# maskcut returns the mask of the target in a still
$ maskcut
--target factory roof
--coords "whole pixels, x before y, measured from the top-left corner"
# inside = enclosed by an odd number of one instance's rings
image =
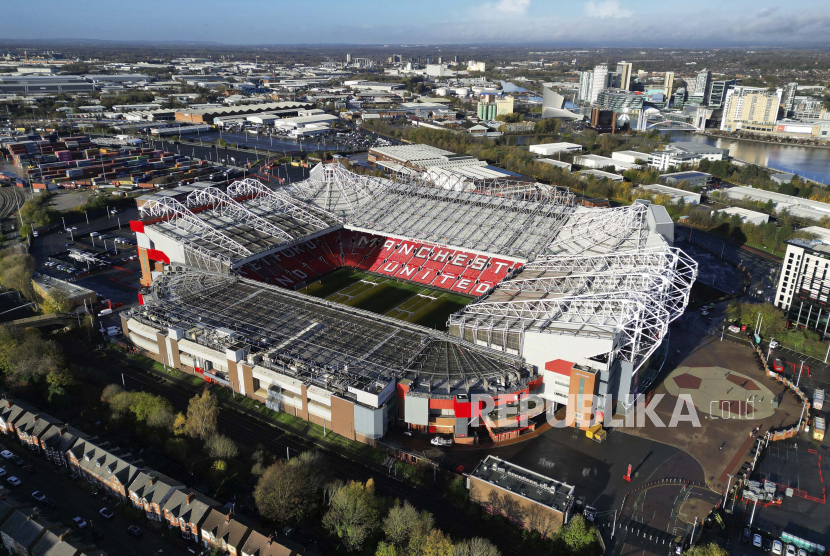
[[[721,194],[733,199],[745,199],[763,202],[772,201],[776,211],[787,211],[793,216],[818,221],[825,217],[830,216],[830,204],[812,200],[746,186],[738,186],[722,190]]]
[[[574,487],[565,483],[518,466],[489,454],[475,469],[472,473],[473,477],[516,495],[564,514],[568,509],[573,497]]]
[[[719,154],[723,155],[728,153],[728,149],[723,149],[711,146],[704,143],[694,142],[676,142],[671,144],[666,148],[682,151],[689,153],[698,155],[713,154]]]
[[[237,114],[249,114],[282,109],[307,106],[309,103],[301,102],[270,102],[272,103],[252,104],[237,106],[220,106],[204,108],[184,108],[177,110],[177,113],[199,115],[212,115],[217,116]]]
[[[660,184],[650,184],[648,185],[641,185],[640,188],[646,190],[651,191],[657,194],[664,194],[674,199],[677,198],[682,198],[695,197],[699,200],[700,198],[700,194],[695,192],[667,186]]]
[[[95,295],[94,291],[72,283],[56,278],[45,275],[40,275],[32,279],[35,284],[47,295],[52,296],[53,292],[57,291],[62,293],[69,299],[73,299],[81,296],[90,295]]]

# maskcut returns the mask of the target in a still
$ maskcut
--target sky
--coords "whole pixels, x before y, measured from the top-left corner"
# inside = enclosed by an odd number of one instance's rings
[[[830,0],[702,0],[680,1],[632,0],[325,0],[130,0],[85,0],[79,3],[51,0],[32,2],[6,0],[0,3],[0,39],[94,39],[132,41],[207,41],[232,44],[500,44],[532,43],[577,46],[657,46],[686,47],[743,45],[766,46],[807,45],[830,47]]]

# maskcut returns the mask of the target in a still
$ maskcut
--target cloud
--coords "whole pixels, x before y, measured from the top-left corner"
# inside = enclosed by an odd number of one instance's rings
[[[629,18],[633,16],[633,11],[629,9],[623,8],[620,4],[619,0],[611,0],[599,1],[591,0],[585,4],[585,12],[588,17],[603,18]]]
[[[772,15],[779,10],[778,6],[773,6],[775,7],[770,7],[762,9],[758,14],[759,17],[767,17]]]
[[[496,9],[501,12],[513,14],[525,14],[530,6],[531,0],[501,0],[495,4]]]

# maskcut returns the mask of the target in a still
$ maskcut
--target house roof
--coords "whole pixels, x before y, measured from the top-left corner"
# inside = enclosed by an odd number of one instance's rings
[[[64,425],[65,426],[55,426],[49,429],[41,436],[41,440],[45,447],[54,449],[60,452],[66,452],[73,446],[78,439],[86,440],[90,439],[88,435],[72,427]]]
[[[53,528],[57,525],[35,515],[37,512],[36,508],[22,508],[14,511],[5,521],[0,528],[0,532],[11,538],[20,545],[27,548],[31,548],[39,539],[46,529]]]
[[[180,490],[173,493],[170,498],[165,504],[163,509],[171,514],[176,518],[183,519],[188,523],[199,525],[211,509],[221,505],[200,492],[191,490]]]
[[[242,549],[242,556],[300,556],[305,549],[297,543],[285,537],[280,536],[276,537],[272,536],[268,537],[257,531],[252,531]]]
[[[218,542],[224,539],[228,546],[237,547],[246,539],[251,530],[250,526],[238,518],[234,518],[231,513],[227,514],[223,513],[220,509],[212,508],[205,519],[201,526],[203,532],[207,531],[212,537],[212,539]]]
[[[33,556],[77,556],[86,545],[80,544],[69,537],[72,530],[68,527],[62,527],[54,530],[47,530],[41,538],[35,545],[32,550]]]
[[[32,406],[24,402],[2,399],[0,402],[0,421],[13,424],[26,412],[36,412],[37,410]]]
[[[153,471],[142,471],[137,475],[128,488],[129,492],[136,495],[140,499],[145,500],[150,503],[161,504],[164,498],[171,489],[184,488],[183,484],[163,474]]]
[[[143,468],[143,461],[139,460],[133,461],[132,455],[121,455],[120,449],[111,447],[108,442],[97,444],[98,438],[76,442],[71,451],[78,460],[80,467],[107,483],[111,478],[115,477],[119,483],[126,487]]]
[[[20,418],[15,425],[19,434],[24,434],[32,437],[39,438],[50,428],[54,426],[61,427],[63,422],[46,414],[41,414],[36,411],[26,411]]]

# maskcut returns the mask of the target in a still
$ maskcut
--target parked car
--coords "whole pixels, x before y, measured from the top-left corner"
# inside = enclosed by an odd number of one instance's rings
[[[143,532],[142,531],[139,527],[135,525],[132,525],[127,528],[127,532],[134,537],[138,538],[142,536]]]
[[[23,483],[20,479],[15,476],[11,476],[6,479],[7,483],[12,486],[18,486]]]
[[[5,468],[0,468],[0,477],[1,477],[7,474]]]
[[[40,491],[36,491],[32,493],[32,498],[33,498],[38,501],[43,501],[46,499],[46,495]]]
[[[752,534],[750,528],[746,527],[745,527],[742,532],[741,538],[741,542],[747,543],[750,542]]]
[[[786,556],[796,556],[796,549],[794,545],[788,544],[786,547]]]
[[[701,313],[702,316],[707,316],[709,313],[709,311],[707,310],[702,310]]]
[[[83,529],[87,526],[87,522],[82,518],[78,516],[78,517],[73,518],[73,522],[75,526],[79,529]]]
[[[808,556],[808,555],[805,549],[801,548],[799,548],[798,551],[798,556]]]
[[[732,333],[740,333],[741,329],[738,326],[734,325],[730,325],[728,328],[728,330]]]
[[[772,553],[777,556],[782,556],[783,549],[783,545],[781,541],[779,540],[775,540],[772,544]]]
[[[12,458],[14,454],[11,452],[7,450],[2,450],[4,451],[0,452],[0,456],[1,456],[6,459],[10,459]]]
[[[404,431],[402,434],[405,436],[409,437],[413,437],[413,433],[410,431]]]
[[[764,552],[771,552],[772,542],[770,539],[766,538],[763,541],[763,548]]]
[[[779,346],[779,342],[776,340],[772,340],[769,345],[769,346],[771,349],[775,349]]]
[[[763,540],[760,534],[754,534],[753,537],[753,541],[752,543],[754,547],[758,548],[762,548]]]
[[[15,464],[19,465],[23,465],[26,461],[21,457],[17,455],[13,455],[11,459]]]
[[[98,511],[105,519],[110,519],[114,516],[114,512],[109,508],[105,507]]]
[[[51,508],[55,508],[56,504],[55,500],[49,497],[46,497],[43,501],[44,504]]]

